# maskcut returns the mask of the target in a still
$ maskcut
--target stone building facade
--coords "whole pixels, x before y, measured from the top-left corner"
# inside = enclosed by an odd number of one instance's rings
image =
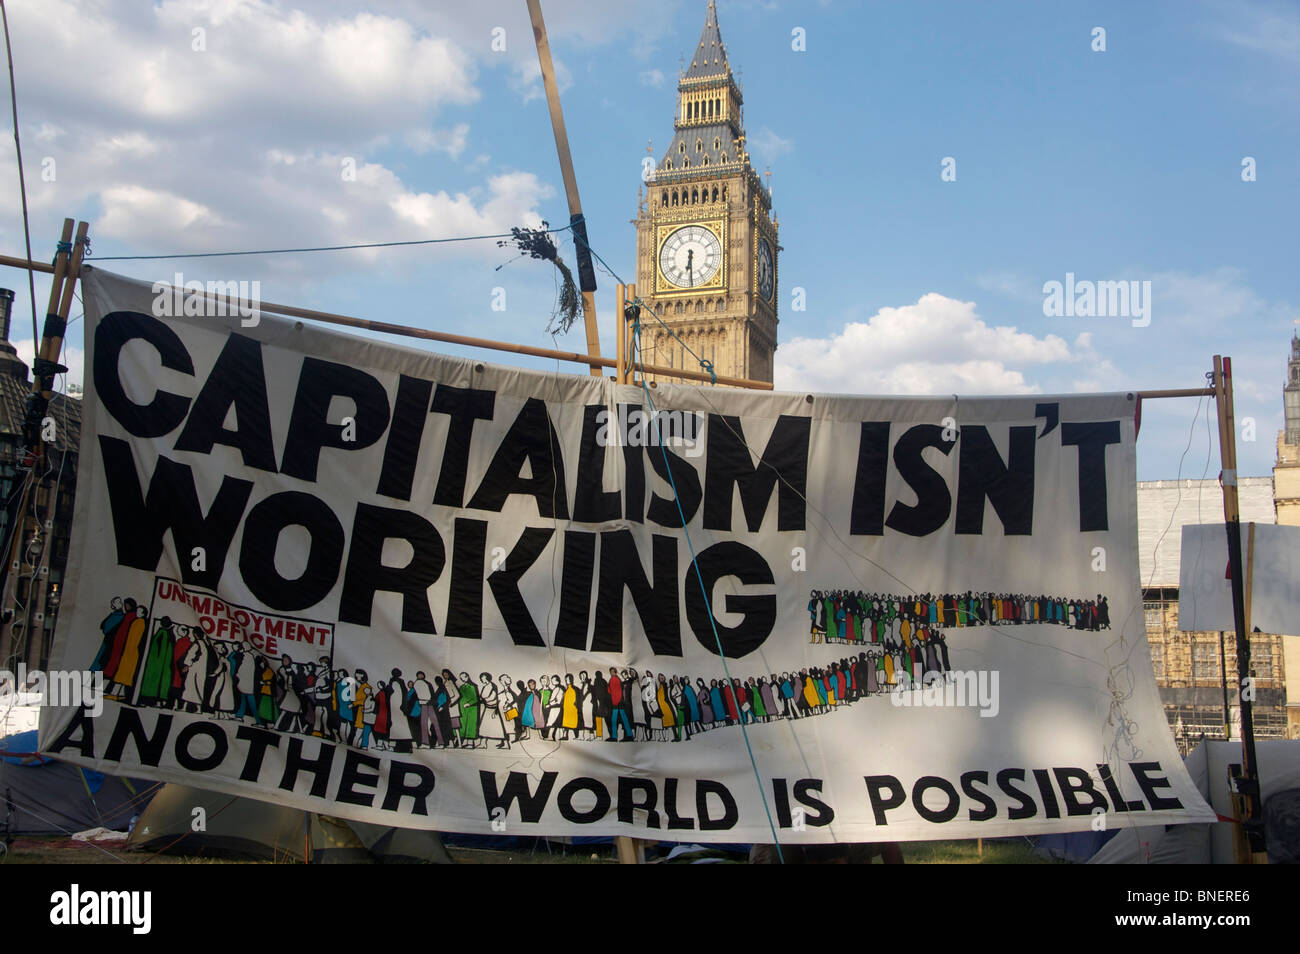
[[[732,73],[720,35],[714,2],[709,2],[700,41],[679,79],[674,134],[638,199],[636,293],[663,322],[646,315],[642,320],[642,359],[646,364],[700,371],[700,359],[710,362],[716,374],[772,382],[777,335],[778,222],[772,211],[772,195],[752,166],[743,125],[743,94]]]

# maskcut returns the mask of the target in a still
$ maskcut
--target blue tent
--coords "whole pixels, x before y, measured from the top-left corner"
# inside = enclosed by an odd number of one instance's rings
[[[36,755],[37,731],[28,731],[0,738],[0,836],[64,834],[68,835],[95,827],[125,830],[151,798],[159,783],[106,775]]]

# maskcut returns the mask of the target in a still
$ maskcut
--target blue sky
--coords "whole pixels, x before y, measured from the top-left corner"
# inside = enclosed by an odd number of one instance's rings
[[[720,31],[744,88],[748,148],[760,172],[769,168],[781,230],[779,387],[863,393],[1042,393],[1198,386],[1215,353],[1233,355],[1237,380],[1239,444],[1242,473],[1267,475],[1273,459],[1288,341],[1300,316],[1295,234],[1300,196],[1300,6],[1262,2],[1047,3],[786,3],[719,0]],[[35,255],[48,259],[64,215],[89,219],[95,256],[313,245],[473,234],[568,217],[524,3],[260,2],[77,3],[72,0],[17,0],[9,5]],[[617,273],[632,280],[637,186],[648,139],[658,155],[671,138],[679,57],[691,53],[706,17],[703,0],[605,3],[544,1],[591,242]],[[548,345],[553,272],[485,242],[465,246],[242,259],[103,264],[138,277],[261,281],[264,298],[436,329]],[[1208,436],[1195,399],[1147,403],[1139,445],[1140,478],[1173,478],[1191,438],[1182,476],[1204,473]],[[1076,279],[1151,281],[1151,322],[1044,316],[1043,284]],[[23,244],[11,148],[0,162],[0,247],[13,255]],[[598,302],[605,353],[613,354],[613,279],[602,273]],[[2,280],[17,291],[14,340],[31,335],[25,277],[12,270]],[[807,311],[791,311],[794,288],[805,289]],[[944,157],[955,159],[956,181],[940,179]],[[1256,181],[1242,181],[1243,157],[1255,159]],[[506,310],[490,309],[496,287],[506,289]],[[806,50],[791,49],[795,27],[806,33]],[[1094,27],[1105,29],[1105,51],[1094,51]],[[561,347],[583,349],[580,328]],[[339,173],[350,158],[357,178]]]

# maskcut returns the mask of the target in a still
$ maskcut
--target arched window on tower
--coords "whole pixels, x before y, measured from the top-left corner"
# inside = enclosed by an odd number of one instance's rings
[[[712,190],[712,201],[717,202],[719,198],[718,189],[715,185]],[[724,159],[725,162],[725,156]]]
[[[672,205],[677,207],[678,203],[678,192],[675,188],[672,192]]]
[[[703,150],[703,143],[701,139],[697,139],[696,148],[696,153],[701,153]]]
[[[702,165],[707,167],[710,163],[709,157],[706,154],[702,160]]]
[[[713,101],[709,100],[707,104],[707,116],[712,119],[713,116]]]
[[[698,189],[692,189],[691,194],[691,200],[692,204],[697,204],[699,200],[698,195]]]
[[[726,201],[727,197],[727,189],[726,185],[722,185],[722,191],[721,195],[722,201]]]
[[[661,207],[667,207],[669,203],[669,194],[667,190],[663,190],[661,197]]]

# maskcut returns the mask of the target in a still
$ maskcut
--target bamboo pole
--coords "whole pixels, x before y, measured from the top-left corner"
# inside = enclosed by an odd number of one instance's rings
[[[615,290],[616,350],[615,381],[620,385],[624,383],[625,374],[626,348],[625,285],[619,282]]]
[[[257,304],[260,312],[307,319],[375,332],[560,360],[612,369],[617,364],[614,359],[555,349],[516,344],[377,321],[271,302],[262,301]],[[648,372],[703,382],[712,380],[708,374],[686,370],[646,366]],[[226,306],[227,313],[234,314],[239,301],[224,295],[181,289],[184,295],[198,295]],[[718,383],[759,390],[773,390],[773,385],[766,382],[718,376]],[[170,284],[159,282],[159,288],[173,288]]]
[[[576,179],[547,35],[539,0],[527,0],[528,7],[560,165],[565,188],[578,263],[579,281],[584,314],[588,355],[598,358],[601,353],[594,295],[596,283]],[[591,376],[601,376],[601,367],[593,363],[590,367]]]

